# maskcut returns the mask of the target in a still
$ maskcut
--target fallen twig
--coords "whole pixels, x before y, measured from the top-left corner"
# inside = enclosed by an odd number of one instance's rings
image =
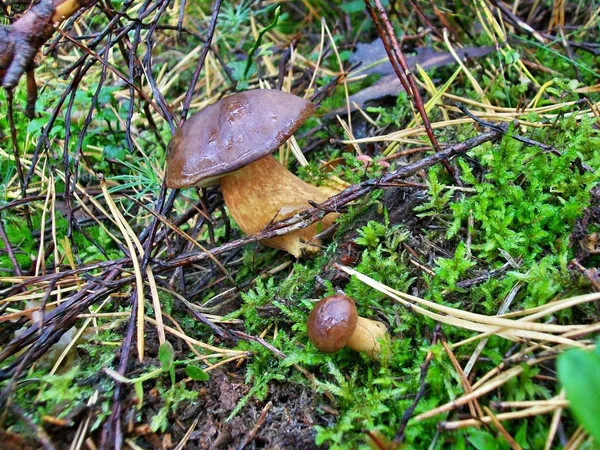
[[[27,72],[28,76],[28,101],[27,112],[32,113],[34,109],[33,104],[37,96],[35,82],[32,77],[32,71],[34,67],[34,58],[43,44],[51,37],[55,30],[55,24],[61,23],[83,7],[88,8],[94,4],[96,0],[42,0],[32,7],[12,25],[0,26],[0,82],[5,89],[12,90],[18,83],[22,75]]]
[[[420,380],[419,389],[411,405],[404,413],[401,419],[401,422],[394,438],[394,442],[401,443],[404,438],[404,432],[409,421],[412,417],[415,410],[421,398],[424,396],[427,385],[425,381],[428,373],[431,361],[433,357],[433,352],[431,349],[427,354],[424,361],[420,367]],[[441,325],[437,322],[433,336],[432,345],[436,345],[441,329]]]
[[[370,0],[365,0],[365,6],[374,23],[392,66],[404,89],[416,108],[420,115],[427,135],[435,151],[440,153],[441,149],[434,134],[421,97],[412,73],[409,68],[386,12],[379,0],[374,0],[377,13],[373,7]],[[453,177],[455,172],[447,161],[442,161],[443,165]]]

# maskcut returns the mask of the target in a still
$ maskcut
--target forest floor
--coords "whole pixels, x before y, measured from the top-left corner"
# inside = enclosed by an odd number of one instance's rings
[[[593,449],[600,438],[600,253],[600,7],[596,1],[517,1],[483,0],[383,2],[305,0],[279,3],[247,0],[206,2],[102,1],[68,19],[37,56],[35,116],[26,118],[27,88],[24,78],[10,97],[0,92],[0,406],[0,448],[93,449],[99,448],[438,449]],[[318,110],[274,156],[298,177],[335,196],[286,218],[283,214],[258,233],[247,236],[233,220],[219,187],[165,188],[167,147],[182,120],[232,92],[262,88],[280,89],[312,101]],[[321,353],[307,337],[307,318],[317,300],[338,293],[354,298],[360,316],[382,322],[389,331],[378,358],[346,348],[334,353]],[[337,224],[299,258],[259,243],[281,229],[307,227],[334,210]],[[23,4],[4,6],[7,24],[24,12]]]

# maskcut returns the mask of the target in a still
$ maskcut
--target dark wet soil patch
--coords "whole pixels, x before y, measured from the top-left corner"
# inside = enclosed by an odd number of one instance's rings
[[[137,429],[138,434],[143,434],[135,443],[146,448],[176,447],[192,427],[188,440],[183,448],[192,450],[201,449],[316,449],[314,424],[324,425],[328,419],[327,414],[318,410],[319,396],[304,386],[274,382],[270,383],[268,393],[262,402],[251,398],[236,416],[227,421],[228,417],[249,390],[242,377],[236,374],[217,371],[212,373],[209,381],[205,383],[190,383],[189,389],[198,389],[199,395],[197,400],[179,408],[178,412],[169,416],[171,426],[166,435],[160,436],[142,428]],[[149,424],[152,418],[148,415],[154,410],[158,411],[161,405],[160,399],[156,398],[154,406],[147,404],[144,410],[144,422]]]

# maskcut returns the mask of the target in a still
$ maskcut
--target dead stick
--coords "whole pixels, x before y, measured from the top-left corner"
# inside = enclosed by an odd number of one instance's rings
[[[259,417],[255,425],[248,435],[244,439],[238,448],[238,450],[243,450],[254,438],[260,428],[265,421],[269,410],[273,405],[273,404],[270,400],[263,408]]]
[[[111,448],[118,449],[122,448],[123,437],[121,427],[121,408],[122,384],[116,381],[113,397],[113,406],[111,414],[107,422],[103,425],[100,448],[105,449]],[[118,372],[122,375],[126,373],[131,349],[136,326],[137,306],[134,296],[132,296],[131,307],[131,313],[119,360]]]
[[[411,405],[404,413],[401,419],[401,423],[394,438],[394,442],[399,443],[403,441],[404,437],[404,432],[408,423],[414,412],[421,398],[425,395],[426,383],[425,381],[433,355],[433,351],[431,349],[427,354],[424,361],[420,367],[420,386],[416,396]],[[432,345],[436,345],[441,328],[440,324],[437,322],[433,336]]]
[[[4,246],[11,262],[16,276],[21,276],[22,274],[20,266],[17,260],[13,249],[7,236],[3,226],[1,218],[0,219],[0,238],[4,244]]]
[[[13,89],[18,83],[23,74],[33,69],[35,56],[44,43],[51,37],[55,30],[55,24],[60,23],[73,15],[81,8],[90,8],[95,0],[42,0],[33,6],[12,25],[2,26],[2,32],[0,32],[0,49],[2,53],[0,60],[0,83],[8,90]]]
[[[17,173],[19,178],[22,197],[26,197],[24,175],[20,158],[20,155],[17,138],[17,131],[15,125],[14,119],[13,102],[13,90],[9,89],[7,92],[7,113],[9,124],[11,136],[13,151]]]
[[[8,118],[14,157],[18,176],[19,178],[21,194],[22,198],[26,197],[26,185],[24,173],[20,158],[19,148],[17,138],[17,132],[14,120],[13,101],[13,89],[6,89],[7,99],[7,118]],[[24,210],[29,229],[33,231],[33,226],[31,220],[28,207],[25,207]]]
[[[317,221],[322,219],[326,211],[335,210],[365,195],[371,191],[386,185],[395,180],[408,177],[437,163],[463,153],[484,143],[495,140],[502,136],[503,132],[496,129],[459,143],[448,147],[441,151],[421,160],[390,172],[379,178],[367,180],[350,187],[320,204],[318,208],[310,208],[289,218],[275,223],[259,233],[230,242],[207,252],[184,254],[167,262],[163,261],[156,261],[159,268],[163,270],[196,263],[207,258],[209,253],[215,256],[234,249],[249,243],[281,235],[304,228]]]
[[[378,17],[369,0],[365,0],[365,4],[368,12],[376,26],[386,52],[394,70],[406,92],[421,116],[426,133],[432,145],[436,152],[441,151],[439,144],[434,134],[421,97],[412,73],[409,68],[395,34],[386,12],[379,0],[374,0],[377,9]],[[443,161],[444,166],[453,177],[454,171],[447,161]]]
[[[212,12],[211,20],[204,47],[199,59],[190,83],[185,99],[182,112],[182,123],[184,122],[187,116],[191,102],[193,93],[206,57],[210,48],[212,39],[215,31],[217,20],[221,5],[222,0],[215,0]]]

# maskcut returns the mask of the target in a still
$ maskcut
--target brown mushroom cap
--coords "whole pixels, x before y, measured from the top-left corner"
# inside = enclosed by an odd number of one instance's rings
[[[280,91],[259,89],[234,94],[206,107],[186,121],[177,131],[169,145],[167,157],[166,186],[170,188],[181,188],[197,185],[207,186],[223,175],[241,168],[250,163],[270,154],[285,142],[316,109],[311,102],[297,96]]]
[[[319,301],[311,312],[308,319],[307,327],[309,338],[320,351],[329,353],[337,351],[344,347],[356,329],[358,318],[356,307],[352,299],[343,295],[334,295],[326,298]]]

